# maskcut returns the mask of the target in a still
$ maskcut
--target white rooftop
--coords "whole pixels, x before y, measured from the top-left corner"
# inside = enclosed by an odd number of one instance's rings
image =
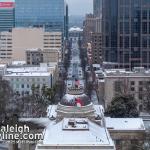
[[[49,72],[26,72],[28,73],[25,72],[23,73],[12,73],[4,75],[4,77],[11,77],[12,75],[12,77],[16,76],[17,77],[22,77],[20,76],[24,77],[22,76],[26,77],[33,76],[34,77],[39,76],[37,77],[43,76],[47,76],[45,77],[50,76],[51,73]]]
[[[117,130],[145,130],[144,124],[142,119],[140,118],[113,118],[107,117],[105,118],[106,122],[106,126],[108,129]]]
[[[94,123],[87,119],[88,123],[88,130],[63,130],[63,123],[67,121],[68,120],[64,118],[63,120],[57,123],[54,121],[49,124],[46,129],[45,132],[43,143],[43,145],[47,145],[45,144],[52,145],[73,145],[94,145],[92,146],[97,145],[105,146],[108,145],[113,145],[113,143],[110,137],[109,136],[108,132],[102,127]],[[69,118],[72,119],[78,120],[77,118]]]
[[[37,48],[33,48],[29,49],[26,49],[26,51],[41,51],[41,49]]]
[[[26,61],[12,61],[12,65],[18,65],[16,66],[21,65],[25,65],[26,63]]]
[[[100,68],[101,67],[100,64],[93,64],[93,67]]]
[[[69,31],[70,32],[77,32],[75,31],[79,32],[82,32],[84,30],[78,27],[74,26],[70,28]]]

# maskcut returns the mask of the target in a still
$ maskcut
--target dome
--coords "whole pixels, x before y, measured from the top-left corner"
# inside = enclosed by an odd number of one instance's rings
[[[65,94],[60,103],[61,104],[67,106],[78,106],[79,107],[89,105],[91,102],[88,96],[84,94],[79,95],[75,95]]]

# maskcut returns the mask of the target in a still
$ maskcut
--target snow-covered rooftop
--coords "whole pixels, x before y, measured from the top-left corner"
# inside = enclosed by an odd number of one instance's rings
[[[101,67],[100,64],[93,64],[93,67],[100,68]]]
[[[117,130],[145,130],[145,127],[142,119],[140,118],[113,118],[107,117],[105,118],[106,122],[106,126],[108,129]]]
[[[32,76],[34,77],[39,76],[37,77],[43,76],[47,76],[45,77],[50,76],[51,73],[47,72],[26,72],[28,73],[25,72],[23,73],[12,73],[4,75],[4,77],[11,77],[12,75],[12,77],[16,76],[17,77],[22,77],[20,76],[25,77],[27,77]]]
[[[69,31],[70,32],[82,32],[84,30],[78,27],[74,26],[70,28]]]
[[[33,51],[38,52],[36,51],[41,51],[41,49],[37,48],[32,48],[30,49],[26,49],[26,51],[31,51],[32,52]]]
[[[63,120],[57,123],[54,121],[49,124],[46,129],[45,132],[43,143],[43,145],[47,145],[45,144],[52,145],[73,145],[94,145],[92,146],[97,145],[106,146],[108,145],[113,146],[113,143],[107,131],[102,127],[94,123],[87,119],[88,123],[88,130],[73,130],[75,131],[69,130],[63,130],[63,126],[64,120],[66,123],[65,117]],[[73,119],[78,120],[77,118],[71,118]]]
[[[124,69],[105,69],[104,72],[105,77],[150,77],[150,70],[147,70],[142,67],[135,67],[133,71],[127,71]]]
[[[12,65],[20,66],[21,65],[25,65],[26,63],[26,61],[12,61]]]

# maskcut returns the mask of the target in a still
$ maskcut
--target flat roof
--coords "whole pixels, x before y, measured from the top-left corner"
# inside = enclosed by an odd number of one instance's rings
[[[143,120],[140,118],[113,118],[107,117],[105,118],[106,122],[106,126],[108,129],[117,130],[145,130],[145,128]]]
[[[105,129],[105,128],[100,126],[95,123],[94,123],[88,119],[87,118],[88,124],[88,130],[63,130],[62,125],[63,127],[63,123],[65,119],[64,117],[64,119],[57,123],[54,121],[53,121],[46,127],[44,134],[45,132],[43,143],[42,145],[48,144],[49,145],[55,145],[53,144],[60,145],[92,145],[109,146],[113,146],[113,143],[108,133]],[[72,119],[79,119],[77,118],[69,118]]]
[[[51,73],[49,72],[26,72],[28,73],[22,72],[24,73],[12,73],[4,75],[4,77],[9,77],[13,76],[14,78],[14,76],[19,77],[24,76],[28,77],[29,76],[35,76],[33,77],[38,76],[50,76]]]

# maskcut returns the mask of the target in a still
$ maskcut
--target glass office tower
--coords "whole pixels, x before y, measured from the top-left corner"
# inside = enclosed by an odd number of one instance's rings
[[[31,26],[36,27],[42,27],[44,26],[47,31],[63,31],[64,33],[64,21],[65,7],[64,0],[15,0],[16,5],[15,8],[15,26],[18,27],[27,27]]]
[[[93,0],[93,12],[94,16],[99,17],[103,16],[102,15],[102,0]]]
[[[105,61],[113,62],[117,62],[119,67],[120,68],[133,69],[133,67],[141,67],[150,68],[150,0],[103,0],[103,48]]]
[[[15,7],[14,3],[15,5],[14,1],[10,0],[5,1],[1,0],[0,1],[0,32],[3,31],[9,31],[13,28],[15,24],[14,11],[14,5]]]

